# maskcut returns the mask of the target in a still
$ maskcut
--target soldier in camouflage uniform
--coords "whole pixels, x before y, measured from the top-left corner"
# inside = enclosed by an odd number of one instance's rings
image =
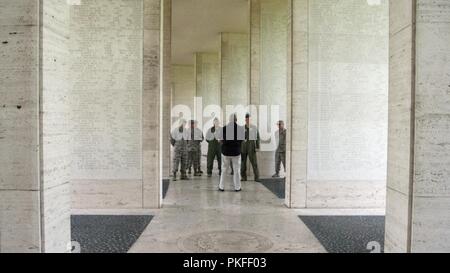
[[[180,126],[171,132],[170,140],[171,144],[174,148],[173,163],[173,180],[176,181],[177,179],[177,173],[179,168],[181,175],[181,180],[188,180],[186,175],[187,159],[187,133],[185,128],[186,124],[186,120],[180,120]]]
[[[241,154],[242,158],[241,171],[241,175],[242,181],[247,181],[247,158],[249,159],[253,169],[254,177],[255,181],[259,182],[259,172],[257,160],[257,153],[260,148],[260,137],[259,132],[256,126],[250,124],[250,114],[246,115],[245,135],[245,139],[242,143]]]
[[[281,164],[283,164],[284,169],[286,172],[286,137],[287,131],[284,127],[284,121],[280,121],[279,120],[278,125],[279,130],[276,132],[276,136],[277,148],[275,155],[275,164],[276,172],[273,176],[273,178],[279,178],[280,176]]]
[[[200,169],[200,162],[199,151],[201,151],[201,144],[204,140],[203,132],[199,129],[197,127],[197,122],[193,120],[192,119],[190,128],[187,130],[188,138],[187,146],[188,156],[189,165],[193,164],[192,165],[194,169],[194,176],[201,176]]]
[[[219,119],[215,118],[217,119],[214,119],[214,126],[208,130],[206,137],[206,140],[208,143],[207,168],[207,173],[208,177],[211,177],[212,175],[214,164],[214,160],[217,160],[218,164],[219,174],[220,177],[221,173],[221,145],[218,139],[220,131],[222,129],[219,125]]]

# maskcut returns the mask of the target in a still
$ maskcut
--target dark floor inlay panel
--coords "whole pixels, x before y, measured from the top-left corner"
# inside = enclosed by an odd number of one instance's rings
[[[164,179],[163,182],[163,199],[165,198],[169,189],[170,183],[170,179]]]
[[[129,216],[125,216],[81,215],[74,215],[71,217],[72,237],[72,241],[79,242],[81,249],[81,253],[127,253],[140,236],[145,229],[154,217],[149,215]]]
[[[375,242],[375,246],[379,246],[382,253],[384,249],[385,220],[385,216],[299,216],[300,218],[312,232],[315,236],[328,252],[333,253],[367,253],[372,252],[367,249],[370,242]]]
[[[285,199],[285,179],[277,179],[273,178],[275,179],[261,179],[260,182],[262,184],[279,198],[281,199]]]

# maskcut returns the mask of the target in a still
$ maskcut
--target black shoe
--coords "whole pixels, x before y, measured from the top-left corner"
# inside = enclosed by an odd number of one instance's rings
[[[236,192],[241,192],[243,190],[241,189],[237,190],[234,191]]]
[[[220,193],[221,192],[224,192],[226,190],[222,189],[219,188]]]
[[[246,182],[247,180],[247,178],[241,178],[241,182]]]
[[[273,175],[272,178],[280,178],[280,177],[279,173],[277,173]]]
[[[190,179],[186,176],[182,176],[181,179],[182,180],[188,180]]]

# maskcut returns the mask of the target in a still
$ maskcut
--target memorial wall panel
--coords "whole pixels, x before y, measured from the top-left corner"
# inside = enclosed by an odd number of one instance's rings
[[[72,118],[73,124],[74,153],[73,164],[73,178],[77,180],[93,179],[97,180],[128,179],[142,179],[142,125],[142,75],[143,53],[143,0],[121,0],[117,1],[97,0],[84,0],[81,6],[72,6],[71,13],[71,54],[72,58],[71,69],[73,112]]]
[[[367,0],[348,1],[344,0],[338,1],[317,0],[309,3],[309,122],[308,180],[319,181],[386,181],[388,92],[388,2],[384,0],[378,5],[370,5]]]

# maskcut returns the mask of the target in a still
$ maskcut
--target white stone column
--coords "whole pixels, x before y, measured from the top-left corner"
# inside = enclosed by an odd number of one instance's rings
[[[289,128],[287,136],[287,159],[286,194],[285,205],[291,208],[302,208],[306,207],[306,191],[307,169],[308,127],[308,49],[308,0],[294,0],[289,1],[290,11],[288,23],[288,38],[289,36],[288,51],[288,76],[287,109],[287,128]]]
[[[214,52],[212,53],[195,53],[195,74],[196,92],[196,96],[202,98],[203,108],[209,105],[220,105],[220,82],[219,59],[219,53]]]
[[[261,56],[261,0],[249,0],[250,9],[249,7],[250,17],[250,97],[251,103],[258,105],[260,96]]]
[[[70,211],[69,174],[70,150],[68,128],[68,113],[69,109],[67,99],[69,92],[67,83],[68,43],[68,31],[69,11],[66,2],[62,0],[24,1],[5,1],[0,1],[0,55],[4,56],[0,73],[0,96],[2,100],[0,107],[0,114],[2,126],[0,130],[0,230],[0,252],[66,252],[70,237]]]
[[[388,177],[385,251],[390,252],[450,252],[450,174],[448,166],[450,166],[450,98],[449,94],[450,70],[450,10],[446,1],[406,0],[390,0],[390,79]]]
[[[220,66],[221,76],[221,104],[226,116],[226,105],[240,105],[247,106],[249,103],[249,46],[249,35],[244,33],[221,33],[221,40]],[[240,117],[242,120],[244,117]]]
[[[163,91],[163,136],[162,151],[163,177],[168,178],[170,174],[171,161],[170,158],[170,142],[171,112],[172,89],[171,80],[172,75],[171,66],[171,50],[172,10],[172,0],[163,0],[163,35],[164,39],[163,44]]]
[[[187,106],[192,111],[189,116],[182,117],[186,120],[194,119],[194,97],[196,96],[195,77],[195,65],[172,65],[172,93],[172,106],[183,105]],[[178,117],[178,112],[174,114]]]
[[[203,112],[208,107],[214,105],[220,106],[220,81],[219,58],[219,52],[214,52],[210,53],[195,53],[195,75],[196,97],[201,98],[202,105],[196,105],[196,120],[202,121],[202,127],[205,129],[204,134],[206,136],[207,131],[206,123],[210,123],[212,118],[210,117],[203,117]],[[203,155],[207,156],[208,144],[205,140],[202,144],[202,157],[201,164],[205,166],[202,166],[202,170],[206,168],[206,162]],[[203,109],[203,111],[198,110]]]
[[[279,107],[278,118],[271,117],[266,127],[270,128],[275,128],[275,131],[262,132],[262,127],[260,131],[263,138],[263,149],[258,154],[258,162],[261,177],[271,177],[275,171],[275,152],[265,145],[271,144],[268,137],[273,136],[276,130],[275,125],[279,119],[286,122],[287,108],[287,61],[288,33],[287,29],[288,7],[288,0],[252,0],[250,3],[250,10],[251,36],[250,40],[251,54],[250,104],[258,106],[261,105],[267,106],[270,112],[271,107]]]
[[[160,150],[162,134],[162,107],[160,99],[162,95],[161,76],[162,63],[161,34],[161,0],[144,0],[144,49],[143,72],[143,86],[142,101],[143,105],[142,112],[142,131],[143,159],[142,163],[143,173],[143,208],[159,208],[161,204],[162,155],[160,154]]]

